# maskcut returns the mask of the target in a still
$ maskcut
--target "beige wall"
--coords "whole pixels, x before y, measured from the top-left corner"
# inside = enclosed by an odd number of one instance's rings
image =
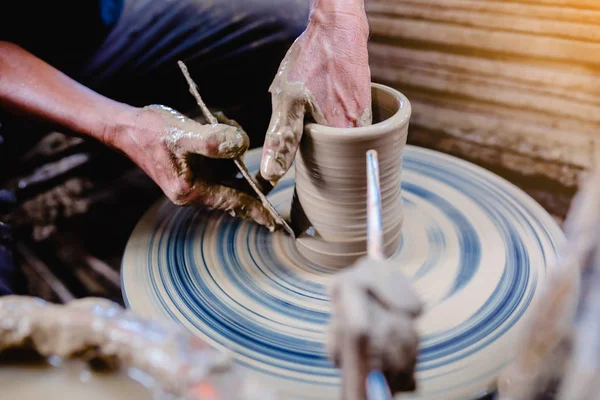
[[[548,177],[570,187],[576,184],[579,171],[594,164],[596,150],[600,148],[600,0],[531,0],[527,1],[457,0],[367,0],[372,33],[370,52],[373,80],[396,87],[408,96],[413,106],[409,141],[435,148],[485,164],[498,166],[527,175]]]

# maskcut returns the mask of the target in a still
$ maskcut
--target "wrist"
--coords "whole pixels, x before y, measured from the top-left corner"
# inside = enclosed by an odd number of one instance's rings
[[[129,148],[128,143],[131,142],[131,138],[140,122],[143,109],[134,107],[127,106],[122,109],[117,111],[117,113],[110,116],[102,129],[102,133],[99,138],[105,145],[127,154]]]
[[[365,13],[364,0],[311,0],[310,5],[311,11],[319,10],[323,12],[330,13],[338,13],[336,12],[346,13],[350,15],[362,16],[366,14]]]
[[[351,7],[345,8],[339,5],[345,1],[335,2],[328,2],[327,5],[321,6],[318,4],[310,10],[309,21],[311,25],[327,28],[350,30],[360,32],[366,38],[368,38],[370,29],[366,13],[360,0],[360,7],[355,4]],[[319,0],[319,3],[324,1]]]

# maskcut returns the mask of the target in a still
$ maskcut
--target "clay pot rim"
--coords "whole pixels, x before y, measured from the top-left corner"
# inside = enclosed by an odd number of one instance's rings
[[[316,139],[325,139],[334,138],[337,140],[350,142],[357,140],[361,140],[389,134],[389,126],[401,126],[408,124],[411,114],[411,105],[407,97],[397,90],[382,84],[375,83],[371,83],[372,90],[384,92],[389,94],[397,99],[400,104],[400,106],[396,113],[389,118],[385,120],[372,125],[362,127],[350,128],[341,128],[331,127],[314,123],[310,123],[305,126],[305,133]]]

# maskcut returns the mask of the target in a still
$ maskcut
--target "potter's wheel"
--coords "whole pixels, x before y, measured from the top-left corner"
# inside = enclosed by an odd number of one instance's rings
[[[406,146],[401,182],[406,214],[401,245],[395,255],[427,304],[427,312],[418,322],[422,340],[418,370],[419,393],[399,397],[425,399],[468,399],[489,389],[499,371],[513,357],[516,330],[521,326],[524,315],[543,283],[563,236],[555,221],[533,200],[513,185],[479,167],[437,152]],[[326,357],[324,349],[324,330],[329,315],[325,285],[336,271],[304,263],[289,237],[283,233],[272,234],[256,224],[235,220],[221,213],[175,207],[164,199],[151,208],[136,227],[125,251],[122,274],[124,295],[129,306],[144,317],[160,317],[178,321],[210,344],[232,350],[237,361],[280,390],[285,399],[337,399],[338,374]],[[268,197],[285,217],[289,212],[294,179],[291,171]],[[252,173],[259,169],[260,149],[247,154],[246,163]]]

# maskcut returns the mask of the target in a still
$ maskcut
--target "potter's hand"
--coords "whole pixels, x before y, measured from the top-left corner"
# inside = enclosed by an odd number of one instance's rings
[[[248,149],[248,137],[236,128],[225,125],[205,126],[186,119],[173,111],[154,106],[141,109],[111,100],[83,86],[19,46],[0,40],[0,110],[43,121],[71,132],[77,132],[91,137],[123,152],[143,169],[175,204],[200,204],[210,207],[233,212],[273,228],[274,220],[257,199],[219,184],[215,175],[223,172],[228,165],[232,168],[227,172],[236,173],[234,163],[225,161],[217,168],[191,168],[190,164],[215,164],[221,159],[233,158],[241,155]],[[193,172],[211,171],[210,175],[197,175]]]
[[[249,218],[272,229],[275,225],[275,221],[257,198],[218,183],[218,178],[223,178],[223,172],[233,173],[234,168],[227,169],[223,164],[206,172],[206,162],[217,159],[232,159],[243,155],[248,148],[249,140],[246,134],[238,128],[226,124],[203,125],[186,117],[167,107],[154,105],[135,110],[131,124],[114,133],[111,144],[125,153],[147,173],[160,187],[168,198],[177,205],[200,205],[229,212],[244,218]]]
[[[368,62],[367,43],[369,31],[366,16],[360,0],[332,0],[327,2],[317,1],[311,12],[309,26],[291,47],[281,64],[278,72],[269,90],[272,96],[273,112],[264,144],[260,175],[272,182],[279,180],[290,168],[295,156],[303,130],[305,113],[309,113],[317,123],[335,127],[355,127],[371,124],[371,78]],[[348,1],[361,4],[355,5],[339,4],[340,10],[334,8],[332,4]]]
[[[422,304],[408,281],[393,261],[375,261],[365,258],[360,260],[353,266],[336,276],[331,288],[332,314],[328,335],[328,347],[329,355],[337,366],[342,367],[343,385],[343,400],[365,399],[365,384],[366,374],[373,370],[379,370],[383,372],[393,393],[415,390],[416,384],[413,375],[416,361],[419,338],[413,322],[421,314]]]

